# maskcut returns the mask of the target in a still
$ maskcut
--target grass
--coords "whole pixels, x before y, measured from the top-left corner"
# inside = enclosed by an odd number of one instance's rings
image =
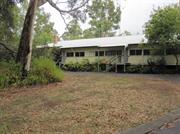
[[[52,84],[45,86],[32,87],[19,89],[13,89],[6,91],[0,93],[0,133],[43,133],[78,134],[109,134],[142,124],[156,119],[168,112],[180,106],[180,92],[179,88],[180,84],[175,83],[152,76],[145,76],[141,75],[133,76],[129,75],[125,76],[109,74],[83,73],[66,73],[64,82],[60,83]]]

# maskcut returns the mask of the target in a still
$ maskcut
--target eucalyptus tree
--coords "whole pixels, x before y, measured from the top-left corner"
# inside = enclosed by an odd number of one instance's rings
[[[85,30],[84,32],[84,36],[85,38],[92,37],[99,37],[114,36],[116,32],[115,32],[118,28],[119,30],[120,14],[121,14],[120,7],[115,5],[113,0],[93,0],[91,5],[88,6],[87,10],[89,17],[90,21],[89,22],[90,28]]]
[[[68,27],[67,26],[66,30],[62,36],[62,37],[64,40],[68,40],[81,39],[82,37],[82,30],[78,21],[79,20],[74,19],[73,20],[69,22]]]
[[[29,3],[26,15],[24,21],[22,32],[21,34],[19,46],[16,59],[16,62],[21,64],[22,66],[22,78],[26,77],[28,72],[30,69],[31,58],[32,52],[33,33],[34,27],[35,17],[35,13],[38,7],[39,7],[47,2],[59,12],[65,23],[64,15],[67,14],[71,15],[71,16],[83,19],[85,18],[83,13],[85,11],[80,9],[85,6],[88,2],[90,0],[66,0],[68,1],[60,0],[30,0]],[[9,0],[7,4],[7,8],[10,4],[15,4],[21,2],[23,2],[23,0]],[[61,6],[58,5],[62,5],[63,9],[59,7]],[[9,18],[8,17],[8,22],[11,22]]]

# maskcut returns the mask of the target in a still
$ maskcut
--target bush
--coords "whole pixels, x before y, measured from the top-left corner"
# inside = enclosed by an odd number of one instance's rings
[[[1,71],[0,80],[0,88],[4,88],[12,85],[17,85],[19,84],[21,79],[19,78],[21,78],[20,75],[21,77],[20,72],[20,65],[15,63],[16,62],[10,61],[8,62],[0,62],[0,73]]]
[[[8,86],[8,77],[6,75],[2,74],[0,74],[0,89],[4,88]]]
[[[35,59],[32,63],[32,68],[28,76],[23,82],[25,85],[33,85],[42,84],[46,84],[54,82],[59,82],[63,80],[63,73],[61,69],[56,66],[53,60],[45,58],[38,58],[40,59]]]
[[[77,71],[88,72],[92,71],[90,72],[97,72],[98,70],[98,62],[99,64],[99,71],[105,71],[106,69],[106,64],[102,61],[104,61],[104,59],[100,60],[97,59],[97,60],[91,63],[90,63],[88,59],[84,59],[80,62],[71,62],[67,64],[66,63],[63,67],[64,70],[68,71],[72,71],[76,72]]]
[[[143,69],[142,65],[135,65],[131,66],[128,66],[126,70],[128,73],[142,73],[143,71]]]
[[[1,70],[0,79],[0,88],[3,88],[11,86],[18,86],[33,85],[42,84],[46,84],[54,82],[59,82],[63,80],[63,73],[61,69],[57,67],[53,61],[53,60],[45,58],[38,58],[40,59],[35,59],[32,63],[32,68],[27,77],[23,80],[21,79],[21,75],[20,71],[21,67],[20,65],[13,62],[8,62],[10,63],[5,62],[1,62],[0,65],[1,65],[0,72]]]
[[[97,66],[98,64],[96,62],[92,63],[90,63],[88,59],[84,59],[83,61],[79,62],[74,62],[76,63],[71,62],[67,64],[64,65],[63,69],[67,71],[75,71],[73,72],[79,71],[86,72],[93,71],[97,71]]]

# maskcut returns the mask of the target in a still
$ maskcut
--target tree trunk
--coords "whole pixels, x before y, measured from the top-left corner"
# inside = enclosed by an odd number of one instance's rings
[[[39,0],[30,0],[29,6],[28,8],[24,22],[23,30],[22,30],[20,42],[18,51],[16,59],[16,62],[21,64],[22,66],[22,77],[26,77],[28,72],[30,69],[31,58],[32,50],[33,31],[33,27],[35,18],[35,12],[37,7],[38,1]]]
[[[176,60],[176,71],[177,73],[178,69],[179,60],[177,55],[174,55]]]

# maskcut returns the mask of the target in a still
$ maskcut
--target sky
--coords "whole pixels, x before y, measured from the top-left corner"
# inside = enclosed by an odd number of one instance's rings
[[[144,25],[150,18],[151,13],[152,15],[153,9],[157,9],[159,7],[163,7],[172,4],[178,3],[178,0],[119,0],[118,2],[120,3],[121,9],[121,15],[120,30],[117,32],[122,33],[126,30],[133,34],[137,34],[137,33],[141,34],[143,33]],[[54,28],[58,31],[59,35],[62,35],[65,30],[65,26],[66,26],[61,18],[61,17],[58,11],[57,11],[48,4],[46,4],[42,7],[44,8],[46,12],[50,13],[51,15],[50,21],[51,21],[55,23]],[[89,26],[88,25],[86,24],[81,27],[85,28]],[[68,20],[67,21],[68,23]]]

